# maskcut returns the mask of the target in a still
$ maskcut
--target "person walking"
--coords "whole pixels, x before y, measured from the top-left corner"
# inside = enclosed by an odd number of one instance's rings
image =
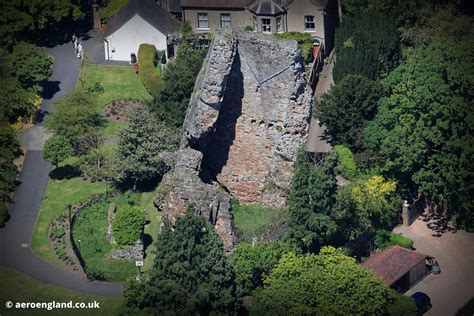
[[[83,48],[82,43],[79,43],[77,46],[77,52],[76,56],[78,59],[82,59],[83,57]]]

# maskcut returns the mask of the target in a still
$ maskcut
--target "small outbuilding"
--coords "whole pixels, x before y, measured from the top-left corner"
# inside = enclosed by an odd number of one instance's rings
[[[401,291],[406,291],[425,276],[428,271],[427,260],[429,256],[422,254],[410,249],[407,249],[396,245],[387,248],[373,255],[366,261],[362,265],[366,268],[373,271],[374,274],[382,279],[386,285]]]
[[[167,50],[167,40],[168,36],[179,31],[180,26],[180,22],[172,17],[159,5],[152,0],[130,0],[128,4],[120,11],[115,15],[109,19],[105,29],[104,39],[105,59],[107,60],[130,61],[131,54],[137,55],[140,44],[145,43],[151,44],[155,46],[157,50]]]

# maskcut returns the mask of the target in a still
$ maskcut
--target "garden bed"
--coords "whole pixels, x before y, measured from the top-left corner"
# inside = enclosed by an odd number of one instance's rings
[[[84,264],[84,269],[89,279],[113,281],[123,281],[136,275],[137,269],[133,260],[119,260],[110,258],[115,246],[107,239],[108,226],[108,209],[111,202],[116,199],[104,198],[84,209],[77,216],[73,224],[73,238]]]

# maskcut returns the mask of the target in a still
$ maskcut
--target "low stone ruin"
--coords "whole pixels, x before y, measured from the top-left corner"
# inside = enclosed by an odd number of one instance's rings
[[[230,205],[231,196],[243,203],[261,203],[268,206],[283,207],[290,186],[294,163],[298,151],[306,141],[312,107],[312,93],[306,82],[302,56],[296,42],[257,33],[232,30],[227,29],[216,33],[210,46],[208,54],[196,82],[184,123],[184,135],[180,150],[172,154],[164,154],[163,159],[172,167],[172,171],[166,174],[159,188],[160,192],[156,201],[157,206],[164,211],[173,222],[177,215],[185,212],[187,205],[194,204],[198,213],[212,223],[223,240],[226,251],[232,252],[234,243]]]

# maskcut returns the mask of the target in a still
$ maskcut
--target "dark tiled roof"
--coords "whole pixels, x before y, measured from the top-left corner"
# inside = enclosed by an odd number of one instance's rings
[[[410,270],[421,262],[425,261],[427,255],[421,254],[415,251],[397,246],[392,246],[384,250],[375,254],[362,264],[366,268],[372,270],[374,274],[382,278],[385,283],[390,286],[397,281]]]
[[[257,15],[270,15],[272,16],[281,14],[285,11],[284,10],[280,5],[276,3],[278,1],[266,0],[257,0],[252,4],[248,7],[251,12]]]
[[[181,7],[189,7],[212,8],[237,8],[244,9],[248,2],[248,0],[181,0],[180,3]]]
[[[152,0],[130,0],[128,4],[108,21],[106,28],[105,35],[103,36],[107,37],[114,33],[127,22],[136,15],[138,15],[164,34],[168,34],[179,31],[180,26],[180,22],[173,18],[163,9]]]

